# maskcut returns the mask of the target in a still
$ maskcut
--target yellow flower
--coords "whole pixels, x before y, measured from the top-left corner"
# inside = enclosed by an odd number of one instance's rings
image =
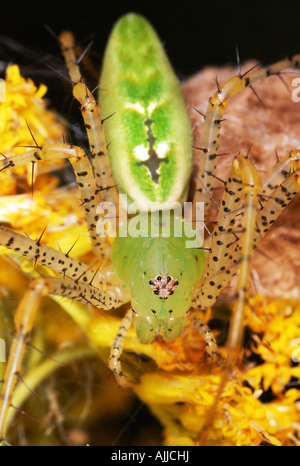
[[[43,84],[38,87],[34,84],[32,80],[23,78],[17,65],[11,65],[6,69],[5,90],[5,101],[0,103],[0,152],[3,157],[18,154],[30,149],[35,143],[31,134],[32,133],[38,145],[42,145],[46,142],[61,142],[64,132],[62,122],[58,121],[57,115],[53,112],[47,109],[47,103],[44,97],[48,88]],[[1,177],[0,194],[4,195],[9,194],[13,194],[17,192],[17,185],[13,174],[26,175],[29,187],[32,182],[32,164],[28,166],[22,166],[16,167],[12,170],[2,170]],[[54,166],[59,167],[64,163],[60,161],[52,165],[44,162],[38,164],[38,169],[41,174],[44,169],[47,173]],[[37,173],[37,164],[35,164],[34,179]]]
[[[260,332],[259,336],[256,335],[251,346],[253,353],[258,354],[264,362],[249,370],[246,375],[246,379],[253,387],[258,388],[262,382],[265,391],[271,388],[274,393],[281,393],[293,377],[299,380],[300,376],[300,367],[292,364],[292,360],[295,349],[295,342],[299,342],[300,328],[300,307],[297,302],[291,300],[283,299],[271,300],[268,302],[258,295],[257,297],[253,298],[247,311],[247,324],[253,329]],[[250,309],[255,309],[255,315]]]
[[[250,301],[247,311],[247,324],[261,333],[253,333],[253,343],[246,354],[250,361],[257,353],[262,360],[256,365],[252,362],[242,364],[227,385],[220,399],[214,424],[208,435],[207,445],[293,445],[299,442],[299,408],[300,388],[288,388],[292,381],[300,379],[300,366],[292,363],[293,341],[299,341],[300,316],[298,303],[285,299],[267,300],[257,296]],[[156,344],[151,345],[153,356],[160,368],[159,372],[143,374],[135,390],[139,397],[148,405],[165,427],[165,445],[197,445],[207,415],[216,395],[222,373],[222,366],[218,367],[217,360],[211,367],[203,362],[205,357],[201,351],[201,341],[196,345],[196,334],[188,338],[183,334],[173,345],[174,355],[173,366],[171,361],[165,362],[163,352],[160,353],[161,360],[154,357]],[[180,365],[184,354],[189,356],[184,367]],[[224,353],[224,348],[219,348],[220,353]],[[192,347],[195,353],[191,358]]]
[[[47,225],[42,241],[55,248],[66,250],[80,237],[80,243],[73,248],[73,255],[85,254],[91,250],[84,214],[80,206],[80,198],[77,190],[63,188],[57,189],[58,181],[56,177],[50,174],[52,170],[63,166],[64,161],[60,160],[53,162],[40,161],[34,165],[34,196],[31,191],[32,164],[2,170],[0,188],[0,221],[23,234],[25,233],[36,240]],[[5,101],[0,103],[0,153],[4,156],[12,156],[31,149],[35,144],[32,134],[39,145],[51,142],[61,142],[65,132],[64,123],[55,112],[48,109],[47,102],[44,98],[48,88],[43,84],[36,86],[32,80],[22,77],[18,65],[7,66],[5,84]],[[1,247],[1,255],[11,255],[10,251]],[[24,185],[23,175],[27,174],[28,186]],[[22,260],[22,264],[28,268],[28,261]],[[18,188],[21,184],[23,193],[18,194]]]

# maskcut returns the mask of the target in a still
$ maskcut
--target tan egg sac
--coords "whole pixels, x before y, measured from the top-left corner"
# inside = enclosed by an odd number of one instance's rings
[[[245,154],[249,153],[262,178],[266,172],[270,171],[276,162],[276,152],[280,159],[291,150],[300,150],[300,102],[294,102],[292,97],[296,95],[298,83],[292,81],[300,76],[290,70],[279,76],[272,76],[254,84],[254,92],[249,88],[232,98],[228,102],[225,114],[225,121],[222,123],[218,154],[229,154],[218,157],[218,167],[216,175],[225,181],[233,156],[239,153]],[[273,297],[285,295],[298,296],[300,268],[300,195],[298,194],[279,217],[265,237],[259,244],[253,258],[252,282],[256,291]],[[237,73],[237,70],[229,67],[220,69],[211,67],[205,69],[185,82],[184,87],[184,93],[187,100],[195,136],[195,146],[201,147],[201,134],[203,122],[203,118],[193,107],[205,114],[209,97],[217,90],[216,78],[220,86]],[[245,64],[242,68],[242,74],[256,64],[253,62]],[[219,201],[221,190],[216,188],[214,198]],[[198,150],[195,156],[204,155]],[[217,186],[223,185],[217,181]]]

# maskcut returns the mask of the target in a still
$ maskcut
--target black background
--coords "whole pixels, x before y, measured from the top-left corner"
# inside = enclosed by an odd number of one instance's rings
[[[25,46],[36,48],[46,53],[58,54],[58,47],[53,38],[44,27],[45,22],[57,33],[64,29],[71,29],[79,40],[87,40],[92,34],[94,41],[93,48],[99,55],[99,63],[112,24],[125,12],[132,11],[144,14],[156,28],[165,46],[177,73],[183,78],[194,73],[206,65],[235,63],[236,59],[235,45],[238,45],[241,61],[252,58],[266,62],[270,62],[300,52],[300,2],[286,1],[241,2],[234,4],[229,2],[177,0],[170,2],[152,0],[131,2],[111,0],[77,0],[72,2],[56,1],[39,2],[35,1],[11,2],[7,0],[0,6],[0,35],[5,35],[18,40]],[[11,57],[13,62],[14,57],[12,52]]]

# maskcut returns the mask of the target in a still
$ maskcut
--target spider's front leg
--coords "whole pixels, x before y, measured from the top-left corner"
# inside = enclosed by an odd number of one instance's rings
[[[97,207],[102,200],[100,191],[96,187],[92,168],[86,155],[83,149],[77,146],[70,144],[56,144],[46,144],[41,147],[37,147],[30,151],[0,160],[0,172],[11,167],[15,167],[29,163],[35,163],[41,160],[50,161],[60,159],[69,159],[73,167],[82,201],[84,208],[85,216],[92,244],[93,249],[97,255],[103,256],[103,244],[97,234],[96,229],[99,217],[96,213]]]
[[[205,203],[205,211],[207,212],[211,203],[215,181],[216,164],[218,156],[218,143],[227,103],[229,99],[247,88],[251,88],[254,83],[272,75],[280,75],[280,72],[289,68],[298,68],[300,61],[300,55],[296,55],[289,59],[282,60],[272,65],[249,71],[243,75],[235,76],[221,86],[218,85],[218,90],[210,97],[204,120],[201,145],[201,156],[199,160],[199,168],[195,193],[195,201],[201,201]]]
[[[105,141],[104,128],[105,121],[112,115],[107,115],[102,119],[98,103],[90,91],[85,84],[79,68],[75,50],[75,43],[73,34],[68,31],[62,33],[59,37],[60,46],[66,63],[69,75],[73,84],[73,96],[79,102],[81,111],[88,137],[90,150],[91,161],[96,180],[97,189],[102,192],[102,196],[103,200],[112,202],[117,208],[118,204],[118,191],[115,184],[110,165],[107,149],[107,142]]]

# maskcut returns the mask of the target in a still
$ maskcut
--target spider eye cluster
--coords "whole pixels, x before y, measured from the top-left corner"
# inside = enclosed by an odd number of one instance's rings
[[[177,286],[179,285],[179,281],[173,278],[172,276],[159,274],[155,278],[150,280],[149,283],[152,289],[154,294],[158,296],[161,299],[168,299],[169,296],[173,295],[175,291]]]

